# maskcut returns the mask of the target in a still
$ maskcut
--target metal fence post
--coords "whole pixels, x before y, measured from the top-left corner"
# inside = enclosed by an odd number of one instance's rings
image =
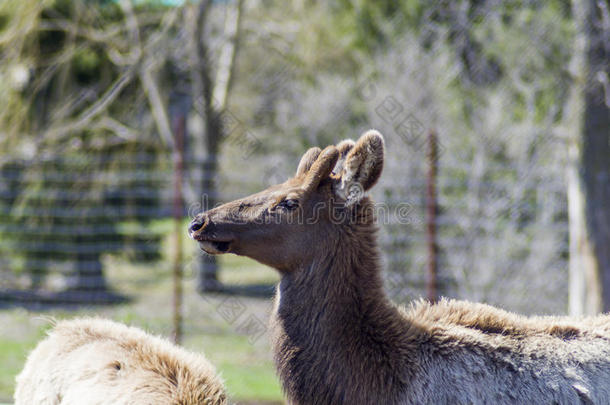
[[[426,219],[426,239],[428,254],[428,263],[426,289],[427,297],[430,302],[435,302],[438,297],[437,264],[437,260],[438,250],[436,238],[436,216],[437,212],[436,189],[437,163],[438,154],[437,145],[436,134],[434,130],[430,130],[428,134],[428,151],[427,155],[428,165],[426,205],[427,218]]]
[[[180,344],[182,339],[182,325],[183,279],[183,268],[182,235],[184,231],[182,222],[183,214],[183,205],[182,186],[184,166],[184,147],[185,115],[181,113],[176,117],[174,126],[175,142],[175,150],[173,151],[174,169],[174,194],[173,199],[174,235],[174,247],[173,278],[173,331],[172,336],[174,343]]]

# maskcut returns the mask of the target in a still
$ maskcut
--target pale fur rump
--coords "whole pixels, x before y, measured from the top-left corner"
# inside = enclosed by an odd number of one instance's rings
[[[120,405],[124,404],[221,405],[227,404],[223,382],[217,377],[214,367],[202,356],[182,349],[161,338],[153,336],[139,329],[102,319],[86,318],[60,322],[50,331],[49,336],[32,351],[23,370],[17,378],[15,405]]]

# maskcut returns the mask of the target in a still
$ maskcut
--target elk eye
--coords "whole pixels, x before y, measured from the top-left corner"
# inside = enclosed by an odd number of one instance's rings
[[[298,201],[294,199],[287,199],[280,202],[279,205],[280,206],[287,209],[288,210],[292,210],[298,207]]]

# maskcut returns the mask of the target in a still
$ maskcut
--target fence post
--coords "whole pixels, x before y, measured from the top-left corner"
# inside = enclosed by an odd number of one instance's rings
[[[436,237],[436,219],[437,209],[436,188],[437,166],[438,154],[436,134],[434,130],[430,130],[428,133],[427,161],[428,165],[426,205],[427,218],[426,219],[426,235],[428,255],[428,262],[426,287],[427,297],[430,302],[436,302],[438,295],[437,266],[437,259],[438,251]]]
[[[183,279],[183,260],[182,237],[184,231],[182,222],[183,216],[183,199],[182,186],[184,166],[184,147],[185,117],[184,113],[179,113],[174,122],[175,151],[173,151],[174,171],[174,190],[173,203],[174,235],[173,285],[173,329],[172,336],[174,343],[180,344],[182,340],[182,325]]]

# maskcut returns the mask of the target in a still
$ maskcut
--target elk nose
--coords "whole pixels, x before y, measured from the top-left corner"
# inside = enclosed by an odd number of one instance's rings
[[[191,223],[189,227],[189,233],[192,234],[204,227],[206,221],[205,217],[196,217]]]

